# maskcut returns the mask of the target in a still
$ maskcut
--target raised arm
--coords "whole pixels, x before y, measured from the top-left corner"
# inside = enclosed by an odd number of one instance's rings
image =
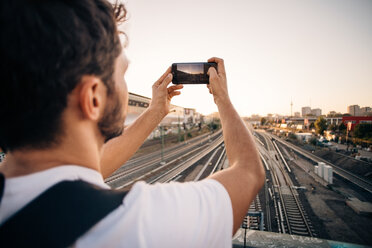
[[[150,134],[157,126],[160,122],[169,112],[170,102],[173,96],[181,94],[177,90],[182,88],[184,86],[180,85],[167,87],[172,80],[171,68],[170,68],[152,85],[152,100],[148,109],[137,118],[135,122],[125,129],[122,135],[110,141],[104,145],[101,158],[101,172],[103,177],[106,178],[110,175],[127,161],[128,161],[143,143]]]
[[[260,160],[253,138],[245,124],[236,111],[229,98],[227,87],[226,75],[223,60],[218,58],[211,58],[207,62],[215,62],[218,64],[217,71],[212,67],[208,71],[210,78],[210,83],[208,87],[218,108],[222,124],[224,140],[226,149],[227,156],[229,161],[229,168],[214,174],[210,177],[220,182],[226,188],[231,200],[233,212],[233,234],[237,231],[243,220],[247,212],[252,201],[257,194],[264,183],[265,177],[265,172]]]

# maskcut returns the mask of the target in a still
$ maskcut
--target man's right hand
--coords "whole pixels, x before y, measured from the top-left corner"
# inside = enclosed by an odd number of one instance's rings
[[[213,62],[217,63],[217,72],[214,67],[210,67],[207,74],[209,75],[209,83],[207,86],[209,90],[209,92],[213,95],[215,103],[218,105],[225,103],[230,103],[227,86],[227,82],[224,63],[223,59],[214,57],[208,60],[208,62]]]

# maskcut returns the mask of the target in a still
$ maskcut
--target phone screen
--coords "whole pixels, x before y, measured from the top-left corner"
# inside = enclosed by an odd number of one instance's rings
[[[217,64],[215,63],[207,63],[202,62],[198,63],[176,63],[172,64],[173,83],[176,84],[209,84],[209,77],[207,74],[208,70],[212,65],[217,71]]]

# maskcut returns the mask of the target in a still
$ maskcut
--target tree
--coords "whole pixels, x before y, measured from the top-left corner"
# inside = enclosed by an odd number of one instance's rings
[[[347,129],[346,125],[342,122],[341,122],[338,127],[339,132],[343,134],[346,134],[346,129]]]
[[[336,132],[337,130],[337,126],[335,124],[331,124],[328,126],[328,130],[330,130]]]
[[[372,137],[372,124],[366,123],[361,123],[356,125],[353,132],[353,136],[356,138],[365,139],[371,139]]]
[[[261,125],[265,125],[267,121],[266,118],[262,117],[260,121],[261,123]]]
[[[324,131],[326,130],[328,125],[327,126],[327,122],[326,119],[321,116],[315,121],[315,123],[314,124],[316,129],[316,133],[321,134],[319,135],[323,135]]]

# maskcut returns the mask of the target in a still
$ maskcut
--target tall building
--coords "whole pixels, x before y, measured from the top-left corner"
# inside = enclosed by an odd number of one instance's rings
[[[321,111],[322,112],[320,108],[315,108],[317,109],[312,109],[311,112],[312,115],[317,117],[321,115]]]
[[[371,116],[372,114],[372,108],[370,107],[366,107],[368,106],[360,108],[360,115],[365,116]]]
[[[309,107],[302,107],[301,111],[302,109],[302,116],[304,117],[310,114],[311,114],[311,108]]]
[[[358,105],[351,105],[347,107],[347,112],[352,116],[359,116],[360,114],[360,106]]]

